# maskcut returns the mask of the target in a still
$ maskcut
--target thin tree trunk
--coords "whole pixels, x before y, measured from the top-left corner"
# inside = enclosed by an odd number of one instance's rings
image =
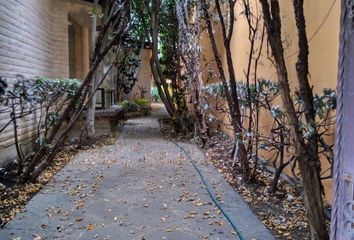
[[[259,0],[262,6],[263,12],[263,16],[267,31],[269,43],[271,47],[276,65],[280,90],[284,106],[289,122],[295,147],[295,151],[296,159],[298,160],[302,178],[302,182],[305,194],[305,202],[311,233],[311,239],[316,240],[324,240],[329,239],[322,205],[322,188],[321,181],[319,177],[319,163],[317,147],[310,139],[307,145],[302,132],[299,128],[299,122],[291,96],[290,88],[287,69],[284,57],[284,49],[282,44],[281,31],[281,23],[279,3],[278,0],[271,0],[271,6],[267,0]],[[311,107],[307,104],[311,101],[308,94],[309,88],[307,76],[308,72],[306,70],[307,66],[308,48],[305,29],[305,20],[303,14],[303,1],[294,1],[294,6],[299,34],[299,60],[297,64],[299,87],[303,90],[302,96],[307,103],[304,103],[306,119],[311,120]]]
[[[214,56],[220,76],[221,81],[223,85],[229,109],[229,112],[233,129],[235,136],[235,145],[234,154],[238,154],[235,150],[236,148],[236,141],[238,142],[239,159],[241,164],[243,179],[244,181],[248,181],[250,177],[250,171],[247,153],[245,146],[243,143],[243,137],[242,124],[241,113],[239,105],[238,96],[236,86],[236,78],[234,69],[231,49],[230,42],[232,38],[233,33],[234,19],[234,10],[235,2],[231,0],[227,1],[229,2],[230,14],[229,18],[230,24],[228,31],[225,22],[222,12],[219,0],[215,1],[222,30],[224,41],[224,46],[226,53],[228,72],[230,80],[230,90],[226,79],[226,75],[223,68],[221,58],[217,47],[212,24],[206,0],[201,0],[202,7],[207,25],[209,37],[212,47]]]
[[[94,92],[95,87],[96,87],[98,75],[99,75],[99,71],[95,71],[93,77],[88,85],[88,94],[93,96],[92,97],[89,102],[87,109],[86,122],[86,126],[85,130],[86,132],[86,136],[89,140],[95,136],[95,117],[96,99],[96,95]],[[91,22],[90,43],[90,48],[91,54],[94,54],[96,39],[97,16],[98,6],[98,0],[94,0],[93,11],[92,10]]]
[[[146,1],[144,5],[148,10],[151,21],[150,24],[150,29],[148,29],[148,25],[145,18],[143,9],[139,4],[135,4],[135,6],[144,29],[146,39],[149,43],[151,47],[152,55],[151,53],[150,64],[152,75],[160,97],[165,106],[167,111],[171,117],[175,118],[178,114],[172,97],[169,91],[169,88],[163,73],[158,56],[158,33],[159,23],[158,14],[160,10],[161,0],[150,0]]]
[[[196,134],[200,136],[203,144],[203,146],[208,142],[210,137],[206,119],[203,99],[203,92],[202,87],[203,83],[201,75],[200,62],[201,55],[200,38],[201,30],[200,21],[201,5],[199,1],[188,1],[178,0],[176,3],[176,12],[179,28],[179,42],[181,50],[181,58],[186,69],[187,74],[190,79],[189,92],[191,96],[193,110],[195,115],[195,125],[197,132]],[[190,5],[194,6],[189,9]]]
[[[284,164],[285,152],[285,145],[284,140],[285,142],[284,136],[284,132],[283,128],[280,128],[280,142],[281,146],[279,160],[279,166],[277,167],[272,180],[271,186],[269,190],[270,193],[274,193],[276,192],[278,188],[278,184],[282,171],[290,164],[291,160],[285,163]],[[274,165],[275,165],[278,158],[277,156],[276,159],[274,161]]]
[[[12,107],[11,117],[13,122],[14,132],[15,146],[17,154],[18,160],[18,169],[17,174],[22,174],[24,166],[24,158],[21,150],[19,145],[18,132],[18,127],[16,115],[16,109],[14,101],[14,99],[11,99],[11,109]]]
[[[45,168],[49,164],[57,152],[57,151],[62,144],[66,134],[70,129],[68,126],[63,133],[59,134],[59,131],[66,120],[70,118],[69,126],[73,126],[73,124],[79,116],[82,110],[82,106],[86,106],[85,100],[88,94],[88,90],[87,86],[92,79],[96,70],[103,59],[112,48],[114,46],[120,44],[129,27],[127,24],[129,15],[129,2],[126,0],[122,0],[122,4],[114,11],[111,11],[109,18],[105,23],[102,30],[98,36],[93,56],[91,58],[91,62],[90,69],[86,77],[75,94],[70,100],[70,102],[61,115],[59,119],[52,129],[47,139],[48,144],[54,145],[50,154],[44,161]],[[46,154],[46,148],[42,147],[35,154],[25,172],[21,175],[21,180],[24,181],[28,180],[31,174],[36,168],[37,164],[41,162],[43,154]],[[103,38],[107,35],[109,30],[114,24],[116,32],[115,33],[109,43],[103,44]],[[36,174],[38,176],[39,169]],[[58,141],[55,141],[56,137]],[[88,99],[90,99],[91,95]]]
[[[155,65],[155,61],[152,59],[150,59],[150,65],[152,72],[153,77],[155,81],[155,84],[158,90],[159,94],[160,97],[165,106],[167,111],[171,117],[175,116],[175,112],[173,106],[167,98],[163,89],[161,82],[159,81],[159,77],[158,72]]]
[[[314,107],[312,88],[309,83],[309,70],[308,61],[309,49],[306,31],[306,25],[303,6],[305,2],[302,0],[293,0],[296,24],[298,32],[298,40],[299,54],[297,64],[296,62],[297,77],[299,85],[300,94],[304,103],[304,109],[307,126],[311,126],[313,129],[313,133],[309,136],[307,145],[306,146],[306,154],[309,158],[299,160],[299,163],[303,181],[304,189],[307,194],[305,194],[305,200],[309,210],[307,214],[310,222],[311,238],[324,240],[329,238],[326,225],[326,219],[323,210],[323,202],[322,198],[323,186],[321,182],[320,171],[321,173],[321,165],[318,153],[318,137],[315,119],[316,115]]]

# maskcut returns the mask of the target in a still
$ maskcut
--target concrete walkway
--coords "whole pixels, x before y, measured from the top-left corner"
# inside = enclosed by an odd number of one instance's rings
[[[158,118],[164,113],[160,106],[150,117],[129,120],[124,127],[121,135],[115,144],[98,149],[81,152],[40,192],[32,198],[22,213],[18,214],[17,218],[0,230],[0,239],[74,239],[153,240],[166,239],[170,240],[219,239],[238,239],[228,222],[212,203],[199,177],[187,159],[173,143],[163,139],[159,129]],[[189,151],[222,203],[224,208],[236,222],[246,239],[255,239],[264,240],[273,239],[272,235],[256,217],[233,189],[227,184],[213,166],[207,163],[202,152],[195,145],[181,144]]]

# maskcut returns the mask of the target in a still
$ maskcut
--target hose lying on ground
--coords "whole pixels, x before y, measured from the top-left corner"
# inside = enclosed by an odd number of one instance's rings
[[[238,228],[236,224],[231,218],[225,211],[215,197],[211,189],[205,179],[200,170],[192,159],[188,152],[181,146],[176,142],[170,139],[171,142],[173,143],[185,154],[200,177],[202,181],[202,182],[206,189],[211,199],[220,211],[228,221],[237,234],[240,240],[245,240],[241,232]]]

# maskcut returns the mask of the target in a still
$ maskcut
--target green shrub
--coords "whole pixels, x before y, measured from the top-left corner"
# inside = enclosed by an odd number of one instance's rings
[[[59,99],[66,95],[68,99],[70,99],[75,95],[79,88],[81,84],[80,80],[74,79],[62,78],[54,79],[48,78],[36,77],[34,80],[34,88],[33,90],[37,97],[41,98],[41,102],[42,101],[54,100]]]
[[[138,112],[140,109],[139,105],[134,102],[129,101],[127,100],[123,100],[120,104],[122,107],[124,112],[129,113]]]
[[[139,98],[141,99],[137,99],[134,101],[138,106],[143,107],[147,107],[149,103],[149,100],[146,98]]]

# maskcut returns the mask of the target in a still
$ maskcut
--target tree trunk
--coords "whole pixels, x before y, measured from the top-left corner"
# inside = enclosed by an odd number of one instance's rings
[[[247,151],[243,142],[242,120],[241,116],[241,112],[239,106],[238,96],[236,86],[236,79],[232,56],[231,48],[230,43],[233,34],[234,18],[234,11],[235,1],[229,0],[229,4],[230,12],[228,22],[229,20],[230,24],[228,31],[225,22],[224,16],[223,16],[219,0],[215,1],[220,22],[222,29],[222,33],[224,40],[224,46],[226,53],[228,72],[230,80],[230,90],[226,79],[226,75],[224,70],[222,64],[221,58],[216,44],[213,27],[206,0],[201,0],[202,7],[204,14],[205,19],[207,26],[209,38],[211,43],[215,61],[219,72],[221,81],[223,85],[229,109],[229,113],[231,118],[231,123],[233,127],[235,142],[234,154],[238,154],[241,166],[243,178],[244,181],[248,181],[250,177],[250,171],[248,158]],[[235,151],[236,147],[236,140],[238,143],[238,153]]]
[[[70,100],[70,102],[61,115],[59,119],[52,128],[46,140],[48,144],[53,146],[50,153],[43,162],[44,168],[40,168],[38,167],[34,176],[38,176],[41,169],[45,169],[48,166],[62,144],[65,137],[68,132],[72,127],[74,123],[80,115],[83,108],[87,106],[86,97],[88,97],[88,101],[92,95],[88,95],[88,85],[92,79],[99,65],[110,50],[116,45],[120,45],[123,38],[129,28],[128,24],[128,19],[130,6],[128,0],[122,0],[121,2],[123,7],[113,12],[103,26],[102,30],[99,34],[97,40],[94,53],[91,57],[90,69],[75,95]],[[29,180],[30,176],[36,168],[37,164],[41,162],[44,154],[48,153],[46,147],[40,147],[35,154],[29,165],[21,177],[21,181],[25,181]],[[115,26],[115,32],[111,39],[108,43],[104,43],[103,40],[113,26]],[[59,132],[64,122],[69,119],[70,119],[68,127],[60,135]]]
[[[93,77],[88,85],[88,94],[93,96],[92,97],[89,101],[87,109],[85,134],[88,140],[94,137],[95,135],[95,117],[96,99],[96,95],[94,91],[97,83],[97,80],[99,76],[99,71],[95,71]],[[98,0],[94,0],[93,11],[92,10],[91,22],[90,43],[90,49],[92,55],[94,50],[95,49],[96,37],[97,17],[98,5]]]
[[[318,137],[315,120],[316,116],[314,106],[312,89],[309,83],[308,74],[309,76],[308,61],[309,49],[306,31],[306,24],[303,7],[304,3],[303,0],[293,0],[296,24],[298,32],[298,40],[299,54],[297,64],[296,62],[297,77],[299,84],[300,95],[301,95],[304,105],[304,109],[307,126],[313,126],[313,133],[307,138],[308,142],[306,145],[306,155],[307,159],[302,158],[299,162],[305,193],[305,200],[308,210],[307,214],[310,222],[311,238],[324,240],[329,238],[327,230],[326,221],[323,209],[323,202],[322,198],[323,188],[320,175],[321,171],[321,165],[318,153]]]
[[[158,73],[157,69],[156,69],[154,60],[152,59],[150,59],[150,65],[152,72],[153,77],[161,99],[165,106],[167,111],[171,117],[175,116],[176,113],[173,107],[173,105],[167,98],[164,91],[161,82],[158,80],[160,79]]]
[[[147,40],[151,46],[151,50],[152,52],[150,60],[150,64],[152,75],[160,97],[162,102],[163,102],[167,111],[172,118],[177,117],[177,111],[171,95],[169,91],[169,87],[163,74],[162,70],[158,56],[159,52],[158,45],[158,37],[159,23],[158,14],[160,10],[160,0],[150,0],[144,2],[145,4],[144,6],[148,9],[150,20],[150,29],[148,29],[148,25],[144,14],[143,7],[138,4],[135,5],[137,11],[140,19],[142,23],[145,34]]]
[[[277,71],[280,90],[285,110],[288,118],[295,147],[295,154],[296,158],[299,162],[300,171],[302,176],[302,182],[305,194],[305,202],[311,233],[311,239],[316,240],[325,240],[329,238],[326,228],[326,223],[322,203],[322,190],[320,178],[320,165],[316,144],[310,139],[308,144],[306,144],[302,131],[298,128],[299,122],[291,96],[290,88],[287,69],[284,57],[284,49],[282,43],[280,10],[278,0],[271,0],[271,5],[269,5],[268,0],[260,0],[263,11],[263,16],[267,31],[269,43],[271,47],[274,58]],[[295,12],[299,34],[299,60],[297,64],[297,68],[299,85],[303,92],[301,97],[306,98],[307,104],[305,102],[305,111],[306,119],[311,120],[311,112],[309,104],[310,101],[308,93],[309,89],[306,67],[307,63],[308,48],[305,30],[305,20],[303,16],[302,1],[294,1]],[[302,78],[306,75],[306,79]],[[296,8],[301,7],[301,9]]]
[[[16,150],[18,159],[18,169],[17,173],[18,175],[22,174],[24,166],[24,158],[19,144],[18,133],[18,128],[16,112],[16,107],[14,101],[14,99],[11,99],[11,107],[12,111],[11,113],[11,117],[13,124],[14,133],[15,145]]]
[[[192,105],[195,116],[195,126],[197,133],[201,138],[203,146],[208,142],[210,137],[206,119],[203,97],[203,92],[202,88],[203,82],[201,75],[200,62],[201,55],[200,38],[201,30],[200,21],[201,5],[199,1],[188,1],[178,0],[176,3],[176,10],[179,28],[179,41],[181,52],[181,56],[186,72],[190,79],[189,89],[189,93],[191,97]],[[194,7],[189,8],[190,5]]]

